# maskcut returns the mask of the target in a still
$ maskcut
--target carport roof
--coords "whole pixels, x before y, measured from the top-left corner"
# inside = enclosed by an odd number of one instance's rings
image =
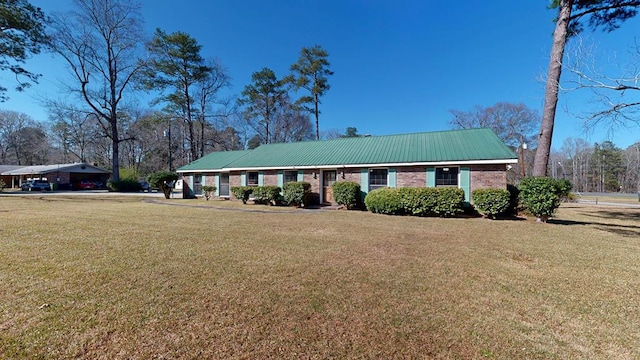
[[[37,175],[46,174],[54,172],[82,173],[105,174],[110,174],[110,171],[85,163],[74,163],[70,164],[39,165],[22,167],[18,167],[12,170],[4,171],[0,174],[5,175]]]

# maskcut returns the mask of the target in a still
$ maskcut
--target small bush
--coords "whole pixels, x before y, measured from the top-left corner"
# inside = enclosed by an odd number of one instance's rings
[[[245,205],[253,192],[254,188],[253,186],[237,186],[235,187],[231,187],[231,189],[230,189],[232,193],[235,198],[241,200]]]
[[[152,188],[159,188],[163,193],[166,199],[170,199],[172,188],[175,183],[179,177],[177,173],[165,171],[160,171],[148,175],[147,180]]]
[[[365,205],[370,212],[375,213],[391,215],[404,214],[402,201],[397,189],[389,188],[381,188],[369,192],[365,198]]]
[[[2,192],[6,186],[5,182],[4,181],[0,179],[0,192]]]
[[[521,198],[528,212],[537,217],[539,221],[546,222],[547,219],[553,215],[560,204],[560,195],[564,188],[555,179],[547,177],[527,177],[521,181],[519,188]]]
[[[214,186],[206,186],[206,185],[201,187],[202,192],[204,196],[207,201],[214,195],[217,188]]]
[[[284,185],[283,190],[284,199],[287,204],[297,206],[306,206],[310,203],[311,199],[311,185],[307,182],[289,182]]]
[[[339,204],[344,206],[348,209],[352,209],[357,207],[360,201],[361,197],[361,188],[359,183],[353,182],[348,182],[335,182],[332,186],[333,193],[335,201]]]
[[[477,189],[472,192],[473,205],[483,216],[494,219],[499,215],[508,213],[510,206],[510,192],[505,189],[499,189],[490,188],[486,189]]]
[[[266,204],[275,205],[280,197],[281,188],[276,186],[257,186],[259,187],[254,187],[253,192],[253,197],[255,202],[259,204]]]

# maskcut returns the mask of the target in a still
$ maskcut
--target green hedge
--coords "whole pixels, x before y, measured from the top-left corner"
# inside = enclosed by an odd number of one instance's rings
[[[280,199],[281,188],[276,186],[259,186],[253,188],[253,196],[255,203],[262,204],[268,204],[273,205],[277,204],[279,197]]]
[[[433,214],[437,216],[450,217],[456,216],[464,212],[465,195],[464,190],[457,188],[435,188],[436,194],[436,205],[434,209],[432,209]]]
[[[251,186],[234,186],[236,187],[231,187],[230,189],[233,195],[236,199],[240,200],[245,204],[246,204],[255,187]]]
[[[283,194],[285,202],[290,205],[301,206],[306,206],[310,204],[311,198],[311,187],[310,183],[306,182],[288,182],[283,187]]]
[[[499,215],[508,213],[510,208],[510,199],[511,195],[508,190],[504,189],[486,188],[488,189],[477,189],[472,192],[473,205],[479,213],[486,217],[494,219]]]
[[[359,183],[353,182],[348,182],[335,182],[332,186],[332,188],[334,199],[338,204],[343,205],[348,209],[352,209],[357,207],[360,202],[361,198],[361,188]]]
[[[402,202],[397,189],[391,188],[381,188],[369,192],[365,198],[365,205],[370,212],[391,215],[404,214]]]
[[[448,217],[455,216],[463,212],[464,192],[462,189],[454,188],[382,188],[370,192],[365,199],[365,204],[368,210],[375,213],[388,214],[394,215],[403,214],[417,216],[435,216]]]
[[[528,177],[523,179],[518,187],[520,193],[520,197],[527,211],[538,218],[538,221],[546,222],[547,219],[553,215],[560,204],[561,197],[569,192],[571,188],[567,189],[567,183],[563,181],[558,181],[552,178],[546,177]]]

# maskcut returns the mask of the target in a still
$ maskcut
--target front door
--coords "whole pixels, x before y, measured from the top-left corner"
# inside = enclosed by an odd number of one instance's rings
[[[222,197],[228,197],[230,188],[229,187],[229,173],[221,173],[219,179],[219,187],[220,185],[219,192],[219,196]]]
[[[335,202],[333,194],[332,186],[336,181],[336,177],[337,173],[336,170],[328,170],[323,172],[323,185],[322,183],[323,190],[323,203],[333,203]]]

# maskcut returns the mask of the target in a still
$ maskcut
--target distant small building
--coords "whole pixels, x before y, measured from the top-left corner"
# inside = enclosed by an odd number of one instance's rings
[[[33,166],[6,166],[0,165],[0,175],[8,188],[17,188],[24,182],[31,179],[43,179],[52,184],[54,189],[72,189],[83,182],[91,182],[95,184],[101,183],[104,187],[112,172],[87,163],[73,163],[71,164],[37,165]]]
[[[470,202],[472,190],[482,188],[507,188],[506,165],[517,163],[517,156],[489,129],[467,129],[459,130],[380,136],[341,138],[332,140],[269,144],[260,146],[252,150],[213,152],[177,170],[183,179],[183,196],[190,197],[200,194],[202,185],[216,186],[217,197],[231,197],[230,187],[274,185],[281,187],[288,182],[303,181],[310,183],[317,202],[328,204],[335,203],[331,186],[334,182],[347,181],[360,183],[363,195],[377,188],[388,187],[456,187],[464,190],[466,202]]]

